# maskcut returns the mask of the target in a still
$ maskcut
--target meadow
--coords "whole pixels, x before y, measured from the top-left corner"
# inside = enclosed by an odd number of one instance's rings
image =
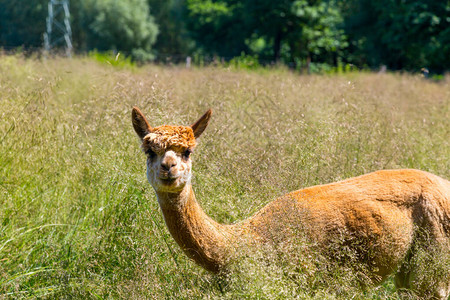
[[[331,274],[313,273],[283,260],[246,257],[226,276],[215,276],[197,266],[183,254],[166,229],[154,193],[145,176],[145,156],[131,124],[131,107],[137,104],[153,125],[170,124],[190,124],[209,108],[213,108],[213,117],[193,155],[193,185],[198,199],[205,211],[218,222],[233,223],[244,219],[278,196],[296,189],[340,180],[380,169],[413,168],[424,170],[450,179],[450,77],[434,82],[413,74],[356,72],[332,75],[300,75],[281,68],[249,71],[223,67],[192,68],[153,66],[115,66],[86,58],[44,60],[2,55],[0,62],[0,298],[87,299],[185,299],[193,298],[218,299],[398,299],[393,282],[389,280],[377,287],[358,287],[358,274],[348,270]]]

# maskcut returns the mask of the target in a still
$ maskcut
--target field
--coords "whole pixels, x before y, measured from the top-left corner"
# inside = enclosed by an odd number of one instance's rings
[[[293,270],[293,265],[282,260],[267,264],[251,257],[243,259],[233,273],[222,277],[212,275],[198,267],[183,254],[167,231],[152,188],[145,179],[145,157],[131,125],[131,107],[137,104],[153,124],[190,124],[209,108],[214,109],[213,117],[194,154],[194,189],[204,210],[217,221],[227,223],[243,220],[280,195],[299,188],[335,181],[380,169],[417,168],[450,179],[450,77],[435,83],[417,75],[397,74],[350,73],[338,75],[304,76],[283,69],[247,71],[218,67],[197,69],[153,66],[138,67],[114,66],[85,58],[40,60],[11,56],[0,57],[0,298],[165,299],[209,298],[234,299],[246,298],[269,299],[301,298],[311,299],[397,299],[392,279],[375,288],[358,288],[355,283],[358,275],[348,271],[331,275],[311,274],[304,270]]]

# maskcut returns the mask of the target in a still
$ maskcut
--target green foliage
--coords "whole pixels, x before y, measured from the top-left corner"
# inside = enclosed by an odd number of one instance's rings
[[[119,53],[115,54],[112,51],[106,52],[91,51],[88,55],[89,57],[94,59],[99,62],[117,67],[135,68],[135,64],[132,60],[131,57],[126,57],[119,52]]]
[[[231,1],[192,0],[191,0],[186,0],[187,16],[187,25],[190,32],[198,47],[202,50],[204,54],[214,55],[218,55],[222,57],[229,58],[240,55],[241,52],[247,50],[245,42],[248,30],[245,25],[241,1],[237,0]]]
[[[261,64],[260,66],[258,59],[258,56],[245,55],[245,53],[241,53],[241,56],[235,57],[229,61],[228,65],[233,67],[237,69],[256,69],[261,68]]]
[[[302,34],[298,37],[294,32],[292,38],[300,39],[299,43],[304,45],[303,48],[309,53],[317,55],[336,52],[347,47],[346,37],[343,30],[338,28],[342,22],[342,18],[335,2],[333,1],[315,1],[311,3],[305,0],[301,0],[299,1],[294,1],[291,8],[292,12],[300,21],[299,28],[302,28]]]
[[[149,6],[155,22],[158,26],[160,34],[158,34],[156,42],[153,48],[157,53],[159,59],[162,60],[168,56],[173,56],[177,55],[182,57],[184,60],[186,54],[190,53],[190,52],[194,46],[192,40],[186,27],[186,8],[183,0],[168,0],[164,1],[156,0],[148,0]]]
[[[338,55],[340,50],[347,46],[344,32],[338,27],[341,22],[340,13],[336,5],[333,1],[256,1],[246,0],[245,5],[246,11],[251,13],[247,20],[247,24],[257,36],[264,37],[272,47],[272,56],[276,60],[282,58],[287,62],[295,62],[297,58],[307,58],[315,61],[333,63],[333,55]]]
[[[187,2],[191,27],[191,31],[196,33],[195,40],[200,42],[204,51],[216,53],[222,56],[237,56],[242,52],[252,55],[257,55],[264,61],[277,61],[281,59],[288,63],[295,62],[297,58],[306,58],[323,63],[333,64],[333,60],[347,45],[344,32],[338,27],[342,20],[339,11],[334,1],[257,1],[249,0],[221,2],[215,1],[192,0]],[[224,43],[219,38],[229,42]]]
[[[145,0],[103,0],[99,1],[87,0],[71,1],[73,42],[75,49],[87,51],[95,49],[102,51],[114,50],[122,52],[140,61],[147,61],[153,59],[152,46],[155,42],[158,33],[158,29],[150,13],[149,6]],[[6,46],[6,48],[22,46],[29,47],[42,47],[43,43],[42,37],[46,29],[47,6],[48,0],[30,0],[24,5],[19,1],[6,1],[0,0],[0,46]]]
[[[70,1],[73,42],[76,52],[103,51],[112,50],[130,56],[136,61],[145,62],[153,59],[173,63],[184,62],[186,56],[216,57],[228,61],[244,53],[251,56],[257,55],[260,64],[284,63],[291,68],[312,73],[318,70],[338,68],[338,64],[352,64],[360,68],[378,69],[383,64],[389,69],[419,72],[424,67],[430,69],[430,76],[442,74],[450,69],[450,1],[433,0],[429,1],[421,0],[404,1],[388,0],[373,1],[365,0],[283,0],[279,1],[261,0],[100,0]],[[48,0],[10,1],[0,0],[0,46],[9,49],[19,47],[37,49],[42,46]]]
[[[158,31],[157,27],[149,13],[149,8],[146,0],[103,0],[101,1],[96,1],[95,9],[96,9],[94,21],[90,25],[93,35],[93,42],[92,47],[101,51],[110,50],[124,51],[127,55],[131,55],[135,59],[141,61],[147,61],[153,58],[151,50],[156,38]]]
[[[393,69],[406,69],[418,72],[423,67],[429,68],[436,72],[442,72],[450,68],[450,19],[450,2],[437,0],[429,1],[416,0],[412,1],[402,1],[386,0],[380,1],[352,0],[347,2],[343,10],[345,14],[346,31],[349,35],[352,45],[349,55],[355,63],[360,65],[366,63],[372,66],[377,66],[384,64]]]
[[[23,1],[17,0],[0,0],[0,47],[5,47],[8,49],[15,47],[41,47],[43,42],[42,35],[44,33],[46,26],[45,19],[47,15],[47,0],[34,0],[23,3]]]

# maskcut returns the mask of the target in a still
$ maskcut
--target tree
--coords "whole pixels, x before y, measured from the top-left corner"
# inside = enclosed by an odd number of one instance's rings
[[[230,1],[194,0],[188,0],[187,4],[190,20],[190,28],[197,43],[201,45],[206,50],[222,56],[237,56],[243,51],[249,54],[257,54],[264,60],[278,61],[282,58],[288,62],[293,62],[299,59],[310,59],[314,56],[318,61],[334,62],[338,51],[346,47],[345,35],[338,25],[343,22],[339,11],[334,1],[320,0],[282,0],[278,1],[266,0],[234,0]],[[257,47],[253,45],[258,42],[262,45]]]
[[[47,4],[49,0],[31,0],[26,2],[17,0],[0,0],[0,46],[8,48],[12,48],[24,46],[25,48],[36,47],[41,47],[43,42],[43,34],[46,28]]]
[[[204,53],[229,58],[240,55],[242,51],[248,51],[245,41],[248,35],[248,31],[245,25],[242,7],[242,1],[238,0],[225,1],[225,0],[214,1],[210,0],[186,0],[187,12],[187,25],[192,37],[196,41],[197,45]]]
[[[158,59],[171,58],[178,58],[183,57],[190,52],[193,47],[193,42],[186,27],[186,8],[184,0],[168,0],[164,1],[158,0],[147,0],[159,29],[159,33],[156,41],[154,45]]]
[[[450,69],[450,0],[342,0],[165,0],[70,0],[73,44],[76,52],[116,50],[143,62],[158,54],[182,56],[200,52],[205,55],[222,57],[230,59],[243,53],[258,57],[261,62],[284,62],[293,66],[297,63],[314,62],[334,65],[340,60],[360,66],[378,67],[383,64],[392,69],[403,69],[417,71],[424,67],[428,68],[433,72],[443,72]],[[0,46],[8,49],[18,47],[33,49],[42,47],[43,40],[42,35],[46,29],[47,6],[48,0],[0,0]]]
[[[392,69],[420,70],[424,66],[440,72],[450,67],[450,42],[450,1],[432,0],[427,1],[421,0],[402,1],[390,0],[371,1],[367,0],[348,0],[345,18],[346,30],[352,41],[350,51],[352,60],[359,64],[366,64],[375,67],[383,63]]]
[[[244,0],[244,10],[249,13],[246,17],[246,26],[250,28],[254,39],[261,38],[265,40],[268,47],[272,48],[271,56],[273,60],[278,62],[281,57],[281,49],[283,41],[288,33],[294,30],[294,16],[290,10],[292,4],[291,0],[272,1],[268,0],[261,1],[255,0]]]
[[[158,32],[158,28],[150,14],[149,6],[145,0],[103,0],[101,1],[96,1],[95,10],[96,14],[94,20],[88,27],[92,32],[92,37],[90,40],[90,48],[95,48],[99,50],[114,50],[121,51],[128,55],[132,55],[132,57],[138,60],[145,61],[152,58],[152,46],[156,40]]]
[[[313,58],[320,62],[335,63],[336,57],[340,50],[347,46],[345,34],[338,26],[343,22],[339,9],[334,1],[319,0],[284,0],[278,1],[244,0],[245,4],[245,10],[250,13],[247,18],[249,27],[251,28],[254,36],[261,37],[265,39],[269,47],[272,47],[272,59],[275,61],[282,59],[288,62],[294,63],[299,60],[305,59],[310,62]]]
[[[156,39],[158,29],[150,13],[148,3],[144,0],[82,0],[78,1],[71,1],[73,43],[78,51],[88,51],[93,49],[104,50],[114,50],[121,51],[139,60],[148,60],[152,55],[152,46]],[[46,30],[46,19],[48,12],[48,0],[34,0],[24,1],[14,0],[10,1],[0,0],[0,46],[10,48],[24,46],[25,48],[42,47],[43,41],[42,35]]]
[[[315,1],[299,0],[292,3],[291,11],[295,18],[296,29],[291,31],[286,37],[290,46],[291,59],[298,57],[306,57],[308,62],[315,58],[321,62],[325,62],[331,65],[336,65],[337,55],[348,45],[344,31],[339,27],[343,20],[339,9],[334,1]]]

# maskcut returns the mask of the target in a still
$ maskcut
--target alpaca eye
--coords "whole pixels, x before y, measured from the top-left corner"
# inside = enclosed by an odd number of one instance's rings
[[[151,159],[154,159],[156,157],[156,153],[150,149],[146,151],[147,156]]]
[[[192,151],[188,149],[189,150],[187,150],[183,153],[183,157],[186,159],[188,159],[189,158],[191,153],[192,153]]]

